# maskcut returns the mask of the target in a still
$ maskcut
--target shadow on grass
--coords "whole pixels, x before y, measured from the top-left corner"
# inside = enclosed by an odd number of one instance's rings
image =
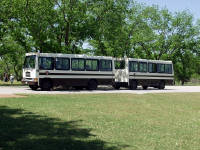
[[[95,136],[90,133],[92,129],[86,129],[79,126],[80,121],[63,122],[57,119],[41,116],[28,112],[26,112],[20,109],[11,109],[4,106],[0,106],[0,150],[59,150],[118,150],[127,146],[107,146],[111,144],[101,140],[94,140],[88,139]]]

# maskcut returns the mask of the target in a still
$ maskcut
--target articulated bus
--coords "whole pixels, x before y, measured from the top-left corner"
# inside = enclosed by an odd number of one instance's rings
[[[135,90],[138,86],[142,86],[144,90],[149,87],[153,87],[161,89],[165,89],[165,85],[174,85],[174,76],[173,65],[171,61],[152,60],[129,58],[117,58],[102,56],[90,56],[86,55],[66,54],[40,53],[27,53],[26,56],[23,68],[23,77],[22,82],[28,85],[33,90],[37,90],[39,87],[43,90],[49,90],[57,86],[73,87],[77,89],[81,89],[86,88],[89,90],[96,90],[99,85],[112,85],[116,89],[120,89],[120,87],[126,87]]]

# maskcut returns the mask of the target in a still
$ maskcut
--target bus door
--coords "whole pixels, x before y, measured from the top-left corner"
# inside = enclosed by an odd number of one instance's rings
[[[128,59],[126,58],[122,59],[116,59],[115,62],[115,82],[126,83],[124,82],[128,83],[129,82],[129,78],[128,63]]]

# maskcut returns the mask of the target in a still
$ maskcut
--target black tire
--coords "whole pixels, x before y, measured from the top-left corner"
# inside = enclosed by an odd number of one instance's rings
[[[159,84],[158,88],[160,89],[164,89],[165,87],[165,82],[163,81],[162,80]]]
[[[75,86],[75,88],[74,86],[75,90],[83,90],[84,87],[80,86]]]
[[[49,80],[46,80],[42,81],[41,89],[44,91],[50,91],[52,87],[52,82]]]
[[[38,86],[36,85],[29,85],[29,87],[33,90],[37,90],[38,88]]]
[[[96,81],[94,80],[90,80],[88,83],[88,90],[96,90],[98,85]]]
[[[148,86],[142,86],[144,90],[147,90]]]
[[[120,87],[120,83],[115,83],[113,86],[114,89],[119,90],[121,86]]]
[[[137,81],[133,80],[130,82],[130,89],[132,90],[136,90],[137,88]]]

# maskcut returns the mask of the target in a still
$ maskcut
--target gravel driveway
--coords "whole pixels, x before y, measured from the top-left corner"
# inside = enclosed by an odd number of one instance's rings
[[[0,86],[0,95],[4,95],[25,94],[85,94],[83,93],[87,94],[89,93],[93,94],[100,93],[128,93],[137,94],[156,93],[171,93],[190,92],[200,92],[200,86],[165,86],[167,87],[163,90],[159,90],[154,88],[148,88],[147,90],[143,90],[143,89],[139,87],[137,90],[131,90],[125,89],[115,90],[111,87],[99,87],[98,90],[93,91],[83,90],[77,91],[79,90],[64,90],[46,91],[39,91],[41,90],[34,91],[30,89],[31,88],[25,86],[17,87],[12,87]]]

